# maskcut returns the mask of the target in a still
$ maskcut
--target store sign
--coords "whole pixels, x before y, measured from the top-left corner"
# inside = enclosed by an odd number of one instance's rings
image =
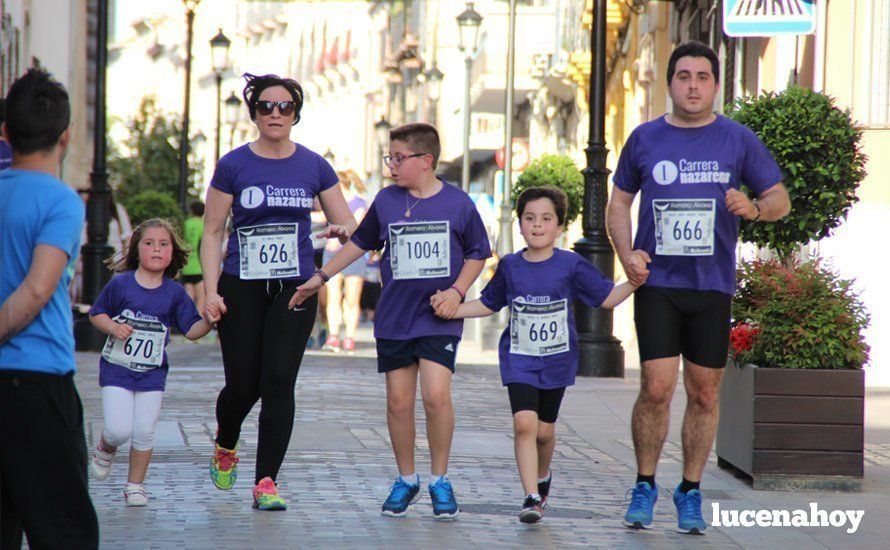
[[[816,26],[816,9],[815,0],[725,0],[723,4],[723,21],[724,31],[727,35],[735,37],[768,36],[797,35],[814,33]]]

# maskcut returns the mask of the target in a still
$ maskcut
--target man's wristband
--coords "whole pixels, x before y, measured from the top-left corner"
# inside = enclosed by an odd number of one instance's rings
[[[323,269],[317,268],[314,274],[318,276],[322,281],[322,284],[326,284],[330,279],[330,277],[322,270]]]
[[[759,220],[762,214],[762,211],[759,205],[756,201],[751,201],[754,206],[757,212],[756,216],[750,221],[756,222]]]
[[[460,295],[461,299],[461,300],[465,300],[465,293],[458,288],[457,286],[453,285],[450,288],[454,290]]]

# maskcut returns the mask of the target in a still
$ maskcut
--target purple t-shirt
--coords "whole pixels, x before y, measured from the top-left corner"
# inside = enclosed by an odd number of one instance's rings
[[[394,185],[380,190],[351,240],[363,250],[379,250],[386,244],[380,262],[382,290],[377,307],[374,332],[375,338],[406,340],[424,336],[462,336],[463,320],[442,320],[436,316],[428,300],[439,290],[447,290],[456,280],[466,260],[483,260],[491,256],[490,243],[481,219],[470,197],[460,189],[443,181],[442,191],[419,201],[405,189]],[[405,215],[409,206],[411,217]]]
[[[574,384],[579,359],[577,331],[575,325],[572,305],[576,299],[591,307],[599,307],[614,288],[614,283],[579,254],[557,248],[549,259],[538,262],[530,262],[523,257],[524,250],[502,257],[493,277],[482,291],[480,300],[484,306],[495,312],[506,306],[510,306],[510,322],[502,334],[499,343],[499,361],[503,384],[522,383],[541,389],[563,388]]]
[[[13,151],[11,147],[7,141],[3,139],[0,139],[0,171],[6,170],[11,167],[13,159]]]
[[[614,186],[633,195],[642,190],[634,248],[646,251],[652,259],[647,285],[663,287],[715,291],[731,294],[735,292],[736,251],[740,218],[730,213],[725,205],[725,192],[745,185],[759,195],[783,180],[782,172],[768,150],[750,129],[718,114],[715,122],[700,128],[683,128],[671,125],[662,117],[639,126],[631,134],[622,150],[614,178]]]
[[[180,284],[171,279],[165,278],[161,286],[151,289],[143,288],[136,280],[134,271],[127,271],[112,278],[92,305],[89,315],[94,316],[104,313],[113,319],[119,316],[136,321],[129,323],[135,327],[141,326],[150,331],[160,322],[167,329],[164,346],[170,342],[169,328],[174,326],[185,335],[201,318],[194,304]],[[169,366],[166,351],[163,351],[162,366],[156,368],[133,370],[127,367],[108,362],[104,357],[100,358],[100,386],[115,386],[137,391],[164,391]],[[138,347],[147,351],[148,342],[131,341],[131,349]]]
[[[232,211],[234,231],[228,240],[223,272],[246,279],[306,279],[314,273],[313,246],[310,238],[311,214],[314,197],[338,183],[337,175],[323,157],[303,146],[298,144],[293,155],[283,159],[270,159],[257,156],[247,144],[234,149],[219,160],[210,184],[213,188],[233,196]]]

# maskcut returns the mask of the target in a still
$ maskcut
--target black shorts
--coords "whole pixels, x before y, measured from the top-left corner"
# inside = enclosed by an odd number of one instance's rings
[[[324,248],[320,248],[313,251],[313,261],[316,269],[321,269],[323,266],[324,252]]]
[[[384,373],[406,367],[416,363],[422,358],[443,365],[454,373],[457,350],[460,338],[456,336],[425,336],[408,340],[376,339],[376,343],[379,373]]]
[[[200,283],[203,279],[203,274],[190,275],[186,275],[182,274],[181,277],[183,284],[196,284]]]
[[[539,421],[549,423],[555,423],[557,419],[562,400],[567,388],[541,389],[527,384],[517,383],[507,384],[512,414],[525,410],[534,411],[538,414]]]
[[[693,363],[710,368],[724,368],[727,360],[731,319],[731,296],[722,292],[643,286],[634,293],[634,315],[641,362],[662,358],[681,356]]]

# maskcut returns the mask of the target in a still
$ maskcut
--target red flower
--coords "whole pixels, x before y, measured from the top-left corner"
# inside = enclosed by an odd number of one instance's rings
[[[760,328],[744,323],[740,323],[732,328],[730,334],[730,342],[732,350],[732,354],[733,358],[737,358],[744,352],[749,351],[752,347],[756,336],[761,332]]]

